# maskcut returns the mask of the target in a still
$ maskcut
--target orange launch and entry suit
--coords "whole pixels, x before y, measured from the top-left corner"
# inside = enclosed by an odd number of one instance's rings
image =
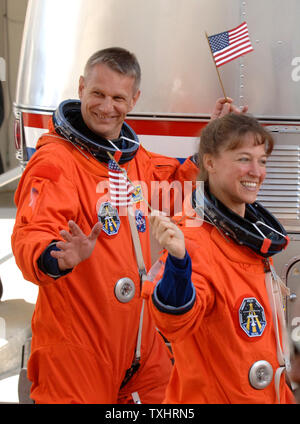
[[[266,403],[270,404],[278,403],[275,384],[275,372],[280,366],[277,358],[275,330],[265,282],[265,260],[248,248],[237,244],[228,238],[223,236],[217,228],[205,222],[199,229],[182,227],[186,241],[186,248],[192,262],[192,273],[191,278],[194,288],[193,298],[179,307],[171,307],[160,301],[157,291],[161,280],[157,283],[155,291],[153,283],[145,282],[142,296],[149,298],[149,305],[157,326],[171,343],[174,355],[175,363],[167,390],[165,403]],[[249,379],[249,372],[252,365],[261,360],[269,362],[273,369],[273,379],[267,387],[259,390],[251,386]],[[280,380],[280,403],[294,403],[292,394],[282,373]]]
[[[82,153],[56,134],[51,120],[50,133],[42,136],[38,143],[36,152],[27,165],[16,192],[15,201],[18,208],[12,239],[12,245],[17,264],[22,271],[24,278],[40,286],[32,323],[32,343],[31,354],[28,364],[28,375],[32,383],[31,396],[36,403],[126,403],[132,401],[131,394],[137,391],[142,403],[162,403],[171,370],[170,356],[162,338],[155,328],[146,305],[144,313],[140,367],[127,384],[120,390],[127,369],[131,367],[136,347],[142,301],[139,274],[127,216],[113,216],[115,234],[102,230],[91,257],[77,265],[70,273],[57,279],[47,276],[38,266],[38,260],[43,251],[52,241],[61,239],[60,230],[68,228],[68,220],[74,220],[85,234],[89,233],[103,211],[107,210],[107,201],[101,183],[108,180],[108,165],[98,161],[86,152]],[[145,190],[143,183],[147,184],[150,194],[150,183],[154,180],[188,179],[186,175],[198,172],[196,167],[189,159],[182,166],[177,160],[150,153],[140,146],[136,156],[122,167],[127,170],[130,180],[141,182],[143,195]],[[120,302],[115,295],[115,285],[123,277],[131,278],[135,286],[135,296],[127,303]],[[151,265],[148,218],[139,235],[147,271]],[[142,207],[143,201],[135,204],[137,209]]]

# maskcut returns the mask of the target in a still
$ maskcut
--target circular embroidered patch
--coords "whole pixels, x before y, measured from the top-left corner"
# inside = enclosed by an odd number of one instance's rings
[[[246,334],[250,337],[257,337],[261,336],[267,324],[264,309],[255,297],[251,297],[249,298],[244,298],[241,305],[239,309],[239,322],[241,327]]]

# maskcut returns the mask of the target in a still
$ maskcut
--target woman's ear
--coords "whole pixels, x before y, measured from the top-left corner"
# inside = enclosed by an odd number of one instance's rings
[[[215,163],[213,155],[207,153],[203,155],[203,165],[206,171],[210,174],[214,172],[215,170]]]

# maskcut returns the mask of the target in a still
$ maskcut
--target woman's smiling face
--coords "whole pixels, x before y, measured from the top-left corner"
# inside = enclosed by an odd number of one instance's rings
[[[246,204],[251,204],[256,200],[259,189],[265,178],[266,174],[266,167],[267,155],[265,149],[265,144],[257,144],[253,133],[248,132],[243,137],[236,149],[228,150],[227,146],[223,147],[217,155],[206,154],[204,157],[204,165],[208,172],[209,178],[209,186],[211,193],[225,205],[239,215],[244,216]]]

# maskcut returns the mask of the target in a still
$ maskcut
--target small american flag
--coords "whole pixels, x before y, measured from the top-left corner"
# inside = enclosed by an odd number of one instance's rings
[[[207,37],[212,51],[216,66],[217,67],[221,66],[230,61],[236,59],[236,58],[252,51],[253,49],[249,36],[248,28],[246,22],[244,22],[234,29]]]
[[[108,163],[108,169],[110,193],[111,203],[114,206],[126,206],[131,204],[131,200],[132,192],[134,188],[127,179],[119,165],[115,161],[111,160]]]

